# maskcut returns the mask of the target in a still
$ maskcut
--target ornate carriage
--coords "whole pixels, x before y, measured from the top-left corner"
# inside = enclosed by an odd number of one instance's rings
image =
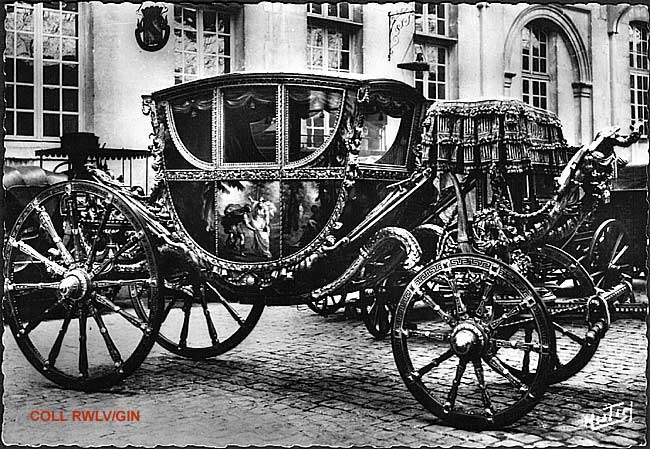
[[[175,86],[144,97],[143,112],[151,117],[156,175],[153,194],[146,198],[128,190],[94,167],[78,167],[75,178],[43,190],[20,214],[5,246],[5,284],[4,315],[23,353],[42,374],[64,387],[85,390],[105,389],[122,380],[140,365],[155,342],[182,356],[199,359],[224,353],[239,344],[255,326],[265,306],[307,303],[354,290],[378,303],[377,291],[390,291],[396,308],[391,333],[396,364],[408,388],[425,407],[454,426],[477,428],[509,425],[537,404],[548,384],[568,378],[588,362],[609,324],[609,305],[628,296],[630,288],[620,276],[612,279],[605,290],[597,290],[589,274],[573,256],[546,242],[562,241],[605,199],[614,158],[613,147],[631,142],[610,130],[576,152],[566,146],[556,117],[512,99],[430,104],[410,86],[392,80],[343,78],[321,75],[263,73],[226,75]],[[552,198],[536,212],[518,211],[512,186],[518,174],[531,171],[560,177]],[[108,354],[88,354],[87,341],[94,338],[103,343]],[[69,324],[79,322],[78,343],[71,343]],[[470,363],[475,373],[471,380],[462,374]],[[558,343],[565,336],[573,348]]]

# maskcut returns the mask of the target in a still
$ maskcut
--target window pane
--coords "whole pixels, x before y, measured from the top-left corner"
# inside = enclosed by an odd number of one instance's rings
[[[350,64],[349,57],[349,53],[345,52],[341,54],[341,69],[348,70],[350,70]]]
[[[310,3],[311,8],[311,12],[315,14],[322,14],[322,9],[321,4],[315,3]]]
[[[196,11],[192,9],[187,8],[183,8],[183,25],[185,29],[195,30],[196,28]]]
[[[230,38],[228,37],[220,37],[219,40],[219,54],[228,55],[230,55]]]
[[[44,110],[55,111],[60,111],[59,93],[59,89],[55,88],[43,88],[43,106]]]
[[[63,85],[68,86],[75,86],[75,87],[79,85],[78,80],[78,70],[79,66],[75,64],[62,64],[63,76]]]
[[[60,37],[44,37],[43,46],[43,59],[60,59]]]
[[[63,10],[68,11],[76,11],[78,10],[77,5],[77,3],[71,3],[61,2],[62,8]]]
[[[17,85],[16,88],[16,103],[18,108],[23,109],[34,109],[34,90],[33,86],[27,86]]]
[[[60,130],[59,126],[60,120],[60,116],[57,114],[43,114],[43,130],[44,136],[51,137],[55,137],[60,135]]]
[[[336,17],[337,16],[336,5],[337,4],[328,4],[328,15]]]
[[[10,32],[6,32],[6,41],[5,56],[9,56],[13,55],[14,49],[14,34]]]
[[[6,77],[7,82],[11,82],[14,81],[14,69],[15,71],[14,63],[14,59],[12,58],[7,58],[5,63]]]
[[[30,83],[34,83],[34,65],[32,60],[16,59],[16,80],[19,82]]]
[[[206,162],[212,162],[212,92],[198,94],[194,97],[180,99],[172,103],[172,112],[176,131],[181,141],[187,150],[194,156],[200,160]]]
[[[212,35],[204,35],[204,54],[217,54],[219,51],[220,43],[218,38],[216,34]]]
[[[333,91],[290,86],[288,89],[289,101],[289,160],[293,162],[306,157],[322,146],[333,132],[341,107],[342,94]]]
[[[34,28],[33,10],[24,8],[16,8],[15,14],[15,18],[16,22],[15,29],[16,31],[33,32]]]
[[[12,85],[7,85],[5,90],[6,106],[8,108],[14,108],[14,90]]]
[[[186,53],[184,56],[184,72],[187,74],[193,74],[191,75],[197,74],[197,59],[195,54],[190,53]]]
[[[43,13],[43,32],[46,34],[60,34],[60,27],[61,17],[59,12],[49,11],[45,10]]]
[[[32,113],[18,112],[16,115],[16,126],[17,128],[16,135],[33,136],[34,134],[34,114]]]
[[[219,14],[219,32],[222,33],[226,34],[230,34],[230,16],[223,14]]]
[[[216,75],[220,73],[219,71],[218,58],[216,55],[206,55],[204,58],[204,76],[212,76]]]
[[[16,56],[24,58],[34,58],[33,38],[33,34],[19,33],[16,36]]]
[[[63,111],[70,112],[78,112],[78,91],[70,89],[63,89]]]
[[[196,52],[197,50],[197,36],[196,32],[190,31],[184,31],[183,35],[184,39],[183,38],[184,44],[184,50],[187,51],[192,52]]]
[[[217,15],[215,11],[204,10],[203,13],[203,26],[204,32],[217,32],[216,23],[216,19]]]
[[[63,131],[64,133],[71,132],[78,132],[78,116],[74,115],[63,115]]]
[[[5,115],[5,120],[4,122],[6,130],[8,135],[13,135],[14,133],[14,113],[11,111],[7,111]]]
[[[273,162],[276,158],[276,140],[277,126],[276,93],[275,87],[248,87],[224,89],[224,162],[229,163],[258,162]]]
[[[62,59],[66,61],[78,61],[78,41],[75,39],[67,39],[65,38],[61,40],[63,44],[62,51]]]
[[[441,84],[438,84],[438,99],[445,99],[445,85]]]
[[[343,18],[348,19],[349,17],[349,7],[348,3],[344,2],[340,3],[339,2],[339,7],[340,17]]]

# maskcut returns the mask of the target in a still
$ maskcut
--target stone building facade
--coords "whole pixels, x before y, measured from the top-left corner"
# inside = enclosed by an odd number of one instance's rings
[[[67,131],[94,132],[107,147],[143,149],[149,145],[150,122],[141,112],[141,96],[177,83],[228,71],[334,71],[397,79],[417,87],[430,99],[512,96],[556,112],[563,122],[565,136],[570,144],[589,142],[598,130],[613,124],[626,128],[634,118],[648,120],[648,6],[637,4],[600,5],[595,3],[571,5],[477,3],[473,4],[408,3],[366,4],[291,4],[275,3],[206,5],[161,3],[172,30],[168,43],[155,53],[140,49],[133,32],[146,4],[86,2],[75,4],[50,2],[38,4],[15,3],[7,5],[5,68],[7,75],[6,157],[9,164],[34,163],[34,150],[59,146],[59,135]],[[647,136],[622,154],[633,166],[648,165],[648,143]],[[419,60],[429,62],[430,70],[424,73],[398,68],[397,64]],[[145,161],[134,162],[133,184],[144,184]],[[119,165],[110,167],[119,174]]]

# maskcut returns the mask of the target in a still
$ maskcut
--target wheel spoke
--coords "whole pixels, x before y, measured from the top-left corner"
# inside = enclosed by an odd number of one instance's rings
[[[528,388],[523,382],[506,369],[502,361],[495,355],[489,355],[484,357],[485,362],[496,372],[508,380],[510,384],[516,388],[522,393],[527,392]]]
[[[617,263],[627,252],[629,248],[629,245],[624,245],[621,250],[616,253],[614,253],[614,255],[610,263],[610,267],[611,266],[617,265]]]
[[[473,360],[474,371],[477,379],[484,407],[484,411],[487,416],[488,421],[492,421],[492,419],[495,413],[490,396],[485,383],[484,372],[480,359],[478,360]]]
[[[530,352],[542,353],[542,347],[537,343],[530,343],[512,340],[493,339],[496,346],[500,348],[505,348],[518,349]]]
[[[68,265],[72,264],[74,261],[73,257],[63,243],[61,238],[56,231],[50,216],[42,205],[37,205],[35,209],[41,223],[60,252],[65,264]]]
[[[524,350],[524,355],[522,361],[522,372],[526,377],[530,372],[530,353],[532,349],[528,345]],[[524,338],[525,344],[530,345],[532,341],[532,328],[525,328],[524,332],[525,334]]]
[[[94,263],[97,251],[97,246],[100,240],[101,235],[107,223],[111,213],[113,209],[112,198],[107,198],[105,203],[106,205],[98,228],[90,250],[89,252],[89,256],[86,263],[86,270],[91,270]]]
[[[95,292],[94,296],[97,302],[103,305],[121,316],[127,321],[134,326],[140,329],[143,333],[147,334],[151,332],[151,329],[148,324],[138,318],[127,312],[103,295]]]
[[[71,230],[75,251],[74,258],[77,262],[82,260],[84,251],[81,239],[82,233],[79,223],[76,196],[70,194],[66,201],[68,205],[67,215]]]
[[[95,277],[99,275],[102,271],[112,263],[121,255],[126,251],[129,250],[138,244],[139,239],[142,238],[142,233],[137,234],[128,239],[128,241],[115,252],[112,257],[108,258],[98,267],[93,270],[90,277]]]
[[[22,241],[17,241],[11,237],[8,242],[10,246],[16,248],[25,254],[34,258],[46,265],[50,269],[54,272],[59,275],[63,275],[67,271],[64,267],[42,255],[35,249],[28,244]]]
[[[440,317],[444,321],[450,326],[452,327],[456,325],[456,320],[448,313],[441,308],[430,295],[422,289],[418,288],[415,290],[415,294],[422,298]]]
[[[187,339],[189,331],[189,325],[192,306],[193,298],[185,298],[184,304],[182,308],[184,315],[183,320],[178,347],[180,349],[187,347]]]
[[[445,343],[449,342],[450,338],[450,333],[443,333],[423,330],[413,329],[407,329],[403,331],[408,337],[420,337],[432,340]]]
[[[150,278],[141,278],[139,279],[132,279],[110,280],[94,280],[92,285],[96,288],[119,287],[134,285],[143,285],[148,286],[152,283]]]
[[[30,290],[35,290],[58,289],[61,282],[28,283],[15,283],[7,282],[5,292],[24,292]]]
[[[172,297],[169,303],[165,309],[163,313],[163,317],[161,321],[162,322],[164,322],[173,308],[174,305],[176,304],[177,300],[175,297]]]
[[[60,329],[58,333],[55,341],[49,353],[47,362],[49,366],[54,366],[57,358],[60,352],[63,341],[68,328],[72,318],[72,312],[69,310],[67,310],[64,320]]]
[[[89,377],[88,368],[87,341],[87,314],[85,309],[82,307],[80,308],[79,325],[79,356],[78,363],[79,371],[82,377],[85,378]]]
[[[506,312],[500,317],[493,321],[488,324],[489,330],[494,330],[503,324],[507,320],[515,316],[525,310],[532,307],[535,303],[534,298],[532,295],[528,296],[518,304],[511,309]]]
[[[439,356],[434,359],[426,365],[413,372],[412,375],[415,378],[421,379],[424,375],[428,373],[433,369],[438,367],[442,363],[450,358],[454,353],[452,349],[448,349],[448,350]]]
[[[216,294],[219,301],[226,309],[235,321],[242,327],[245,323],[245,322],[233,307],[229,303],[217,289],[213,287],[209,282],[205,284]]]
[[[577,335],[573,332],[565,328],[559,324],[557,322],[553,321],[553,327],[563,335],[567,336],[568,338],[577,343],[581,345],[585,345],[585,339]]]
[[[96,308],[91,306],[90,311],[95,321],[104,340],[106,346],[115,366],[120,371],[123,363],[121,355],[118,349],[113,341],[103,320],[100,314]]]
[[[459,386],[463,375],[465,371],[467,363],[467,359],[461,358],[459,361],[456,371],[455,376],[452,382],[452,385],[444,405],[443,409],[447,414],[453,410],[458,391]]]
[[[64,303],[66,299],[62,297],[40,315],[36,318],[32,320],[19,331],[19,335],[24,335],[29,334],[33,330],[43,321],[52,314],[55,309]]]
[[[452,271],[450,269],[447,273],[447,277],[446,280],[452,292],[454,299],[455,304],[456,316],[460,318],[465,316],[467,311],[466,307],[462,300],[461,295],[459,291]]]
[[[201,301],[201,305],[206,322],[207,327],[209,335],[213,345],[218,345],[219,343],[218,335],[210,314],[204,292],[201,291],[200,299]]]

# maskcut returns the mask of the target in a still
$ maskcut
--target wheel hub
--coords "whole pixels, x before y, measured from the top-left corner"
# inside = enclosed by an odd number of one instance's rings
[[[460,357],[475,357],[481,354],[481,353],[485,347],[486,337],[484,333],[479,327],[478,325],[472,322],[463,322],[454,328],[451,335],[450,342],[452,350]]]
[[[65,274],[59,285],[59,291],[64,298],[74,301],[80,300],[86,297],[90,290],[91,283],[89,274],[85,271],[81,269],[74,269]]]

